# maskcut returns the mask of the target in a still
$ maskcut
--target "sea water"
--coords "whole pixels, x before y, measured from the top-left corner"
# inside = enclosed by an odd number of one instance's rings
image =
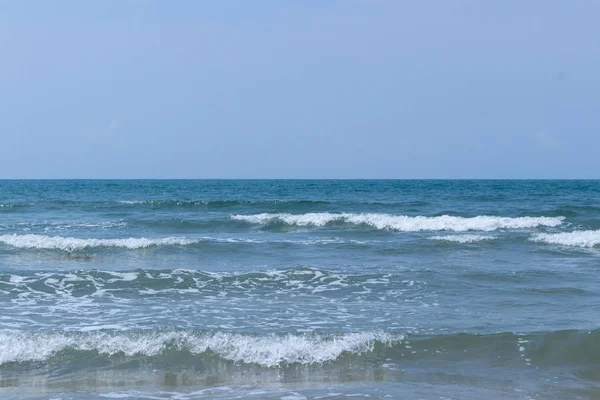
[[[273,399],[404,398],[443,399],[559,399],[600,398],[600,181],[274,180],[79,180],[0,181],[0,398],[81,399],[112,398],[146,399],[240,398]]]

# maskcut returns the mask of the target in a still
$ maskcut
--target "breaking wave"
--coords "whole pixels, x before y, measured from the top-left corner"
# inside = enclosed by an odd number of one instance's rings
[[[303,227],[307,226],[322,227],[330,224],[339,223],[357,226],[366,225],[382,230],[389,230],[405,232],[434,231],[452,231],[456,232],[475,231],[492,231],[502,229],[523,229],[539,227],[555,227],[563,223],[564,217],[506,217],[488,216],[462,217],[445,215],[432,217],[396,215],[373,213],[327,213],[313,213],[299,214],[279,213],[275,214],[265,213],[250,215],[231,215],[232,219],[254,224],[267,225],[271,223],[283,223],[283,224]]]
[[[186,359],[186,354],[198,357],[206,364],[224,361],[267,368],[297,365],[319,365],[364,356],[377,360],[414,363],[420,360],[431,359],[439,362],[472,359],[481,362],[481,357],[487,357],[492,363],[501,359],[521,362],[525,365],[573,364],[586,365],[596,365],[600,360],[600,330],[567,330],[536,332],[522,334],[507,332],[481,335],[462,333],[442,335],[404,334],[379,330],[341,333],[320,333],[254,334],[218,331],[178,330],[158,330],[70,332],[44,331],[33,332],[17,331],[0,331],[0,367],[16,363],[41,363],[46,364],[72,362],[81,364],[82,368],[90,368],[89,360],[103,358],[108,361],[124,362],[123,358],[148,359]]]
[[[0,242],[16,248],[23,249],[58,250],[69,252],[98,248],[122,248],[132,250],[163,246],[184,246],[202,243],[227,243],[250,244],[263,244],[267,243],[295,245],[326,245],[339,244],[362,245],[378,242],[377,241],[346,239],[342,239],[338,237],[325,237],[294,240],[268,240],[251,238],[235,237],[176,237],[154,238],[131,238],[112,239],[80,238],[31,234],[6,234],[0,236]]]
[[[159,246],[169,245],[171,246],[176,245],[183,246],[199,242],[202,239],[195,239],[174,237],[160,238],[134,238],[112,239],[85,239],[79,238],[30,234],[21,235],[15,234],[10,234],[6,235],[0,235],[0,242],[16,248],[25,249],[50,249],[68,251],[69,252],[91,248],[104,247],[112,247],[132,249],[138,249]]]
[[[550,244],[554,244],[566,246],[583,247],[589,248],[599,246],[600,244],[600,230],[587,230],[585,231],[578,231],[558,233],[548,234],[550,233],[541,233],[533,235],[531,239],[532,241]]]
[[[13,362],[34,362],[47,361],[63,351],[90,352],[107,356],[117,355],[154,357],[175,351],[185,351],[198,355],[210,352],[225,360],[259,365],[265,367],[273,367],[288,364],[317,364],[335,360],[345,353],[358,354],[373,351],[376,344],[390,346],[403,340],[402,335],[380,331],[322,335],[256,335],[220,332],[170,331],[111,332],[69,333],[48,332],[32,333],[0,331],[0,365]]]

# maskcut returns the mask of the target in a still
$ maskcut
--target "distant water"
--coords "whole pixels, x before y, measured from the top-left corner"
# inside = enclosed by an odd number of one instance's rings
[[[600,399],[600,181],[314,181],[310,180],[102,181],[67,180],[63,181],[0,181],[0,398],[79,399],[114,398],[182,399],[205,398],[297,399],[378,398],[469,399]]]

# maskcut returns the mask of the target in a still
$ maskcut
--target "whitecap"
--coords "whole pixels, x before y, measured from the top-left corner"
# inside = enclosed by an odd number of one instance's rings
[[[531,241],[551,244],[579,247],[584,247],[591,248],[600,245],[600,230],[587,230],[585,231],[578,231],[558,233],[542,233],[536,234],[531,237]]]
[[[155,238],[134,238],[112,239],[85,239],[79,238],[30,234],[21,235],[15,234],[9,234],[5,235],[0,235],[0,242],[16,248],[27,249],[53,249],[67,251],[71,252],[88,248],[107,247],[115,247],[133,249],[147,248],[147,247],[171,245],[187,245],[199,242],[199,239],[194,239],[177,237]]]
[[[202,354],[209,350],[226,360],[270,367],[294,363],[308,365],[333,361],[345,353],[359,354],[373,351],[377,342],[390,346],[403,340],[404,336],[380,331],[369,331],[332,335],[254,335],[222,332],[206,333],[198,333],[183,331],[160,331],[129,333],[101,332],[69,333],[31,333],[0,331],[0,365],[11,362],[45,361],[58,352],[68,349],[79,351],[96,351],[101,354],[110,355],[114,354],[156,356],[171,347],[187,350],[195,354]]]
[[[299,214],[279,213],[273,214],[265,213],[250,215],[231,215],[232,219],[263,225],[274,222],[281,222],[289,225],[322,227],[334,222],[339,222],[354,225],[367,225],[382,230],[390,230],[406,232],[433,231],[452,231],[456,232],[473,231],[492,231],[500,229],[523,229],[539,227],[555,227],[563,223],[564,217],[508,217],[488,216],[462,217],[445,215],[432,217],[422,216],[410,216],[375,213],[327,213],[315,213]]]
[[[497,237],[486,235],[449,235],[445,236],[434,236],[430,238],[433,240],[448,241],[452,242],[465,243],[474,243],[482,241],[494,240]]]

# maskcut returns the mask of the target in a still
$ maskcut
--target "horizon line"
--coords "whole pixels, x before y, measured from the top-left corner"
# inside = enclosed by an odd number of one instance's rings
[[[105,181],[112,180],[116,181],[139,180],[157,181],[176,180],[186,180],[190,181],[211,180],[215,181],[219,180],[240,181],[263,181],[276,180],[317,181],[348,181],[352,180],[375,181],[433,181],[439,180],[450,181],[500,181],[517,180],[521,181],[546,180],[544,181],[556,180],[582,181],[589,180],[600,180],[600,178],[376,178],[378,177],[370,178],[301,178],[175,178],[171,177],[167,178],[149,178],[139,177],[133,178],[129,177],[123,178],[54,178],[0,178],[0,181],[57,181],[61,180],[98,181]]]

